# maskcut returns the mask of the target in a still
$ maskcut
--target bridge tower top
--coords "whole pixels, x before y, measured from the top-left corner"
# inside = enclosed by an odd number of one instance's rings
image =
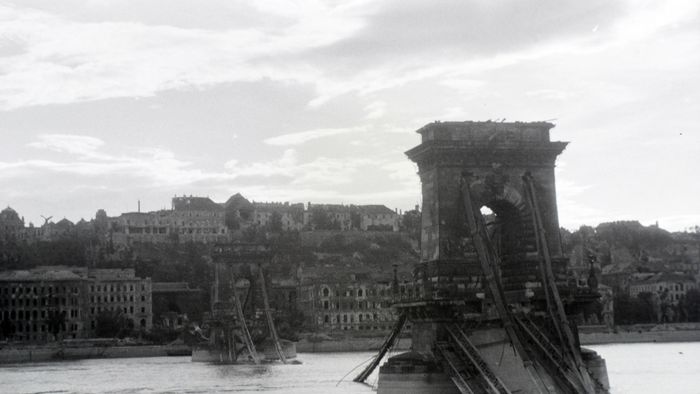
[[[460,186],[466,174],[478,207],[487,206],[496,219],[493,227],[498,229],[503,247],[501,251],[505,259],[510,255],[522,255],[530,251],[533,234],[530,210],[527,203],[522,178],[524,174],[529,173],[537,186],[540,199],[539,208],[543,215],[545,228],[553,255],[561,254],[554,171],[556,157],[565,149],[567,142],[550,141],[550,130],[555,125],[545,122],[487,122],[466,121],[462,122],[436,122],[428,124],[417,131],[422,137],[421,144],[406,152],[407,156],[418,165],[422,188],[423,209],[421,243],[421,261],[459,260],[465,257],[465,241],[469,232],[465,225]]]

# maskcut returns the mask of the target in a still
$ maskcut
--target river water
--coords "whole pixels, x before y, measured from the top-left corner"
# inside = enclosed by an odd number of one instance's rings
[[[357,384],[350,381],[359,370],[343,378],[345,374],[372,357],[373,353],[333,353],[329,354],[300,354],[297,359],[304,363],[300,365],[231,366],[191,363],[188,357],[173,357],[85,360],[64,362],[8,365],[0,366],[0,393],[232,393],[370,393],[374,391],[372,385]],[[613,394],[634,393],[689,393],[700,394],[700,343],[667,343],[663,344],[631,344],[588,346],[603,356],[607,363]],[[376,372],[368,379],[368,383],[376,383]]]

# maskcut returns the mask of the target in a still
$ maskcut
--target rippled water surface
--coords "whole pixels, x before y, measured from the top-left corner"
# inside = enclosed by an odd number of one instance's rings
[[[371,386],[352,382],[355,373],[348,375],[343,382],[337,384],[349,371],[373,356],[373,353],[335,353],[331,354],[300,354],[297,359],[304,363],[300,365],[218,365],[190,362],[190,357],[171,357],[87,360],[64,362],[29,364],[18,364],[0,367],[0,393],[230,393],[249,393],[253,392],[278,393],[372,393]],[[369,383],[376,381],[376,376],[370,376]]]
[[[348,375],[342,383],[336,385],[348,372],[371,357],[373,353],[334,353],[330,354],[299,354],[302,365],[231,366],[191,363],[188,357],[172,357],[86,360],[55,363],[21,364],[0,366],[0,393],[224,393],[228,392],[247,393],[372,393],[373,387],[350,382],[356,371]],[[700,393],[700,343],[669,343],[665,344],[631,344],[590,346],[607,360],[613,394],[641,393]],[[371,383],[376,382],[376,373],[367,380]]]
[[[700,394],[700,343],[648,343],[646,344],[625,344],[585,346],[596,351],[606,359],[612,394],[652,393],[695,394]]]

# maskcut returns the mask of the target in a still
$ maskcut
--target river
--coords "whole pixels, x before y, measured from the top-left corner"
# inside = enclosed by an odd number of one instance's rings
[[[356,372],[350,374],[341,382],[345,374],[372,357],[373,353],[333,353],[329,354],[300,354],[298,358],[304,364],[293,365],[238,366],[191,363],[188,357],[171,357],[85,360],[64,362],[4,365],[0,367],[0,393],[233,393],[372,393],[372,385],[357,384],[351,381]],[[613,394],[640,393],[700,393],[700,343],[666,343],[662,344],[628,344],[589,346],[606,358]],[[368,383],[376,383],[376,373],[368,379]]]

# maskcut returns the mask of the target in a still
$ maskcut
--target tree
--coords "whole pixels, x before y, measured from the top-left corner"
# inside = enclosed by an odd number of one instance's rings
[[[351,220],[351,225],[353,229],[357,230],[361,229],[362,216],[361,215],[357,210],[355,210],[350,214]]]
[[[270,220],[268,224],[269,231],[273,232],[274,233],[281,233],[283,230],[282,215],[278,212],[273,212],[270,218]]]
[[[402,229],[408,233],[410,238],[416,240],[420,240],[421,232],[421,222],[422,224],[421,213],[417,210],[412,210],[404,213],[402,220]]]
[[[241,227],[239,215],[237,211],[227,210],[225,212],[224,218],[224,222],[226,226],[229,230],[237,230]]]
[[[12,337],[16,331],[16,327],[14,325],[10,320],[6,318],[0,323],[0,334],[2,334],[2,338],[6,339]]]
[[[621,324],[655,323],[657,319],[655,311],[655,301],[652,293],[641,293],[635,298],[623,293],[615,294],[614,303],[614,318],[616,323]]]
[[[326,210],[321,207],[312,207],[311,214],[311,222],[313,229],[318,230],[340,230],[340,224],[336,221],[332,219]]]
[[[56,339],[60,331],[65,331],[66,311],[49,311],[48,316],[46,320],[47,327],[49,332],[54,336],[54,339]]]
[[[688,321],[696,322],[700,322],[700,290],[695,289],[691,289],[686,293],[682,303],[683,307],[687,314]]]
[[[123,314],[120,310],[115,311],[104,311],[98,314],[96,318],[96,336],[104,338],[123,338],[132,334],[134,327],[134,322]]]

